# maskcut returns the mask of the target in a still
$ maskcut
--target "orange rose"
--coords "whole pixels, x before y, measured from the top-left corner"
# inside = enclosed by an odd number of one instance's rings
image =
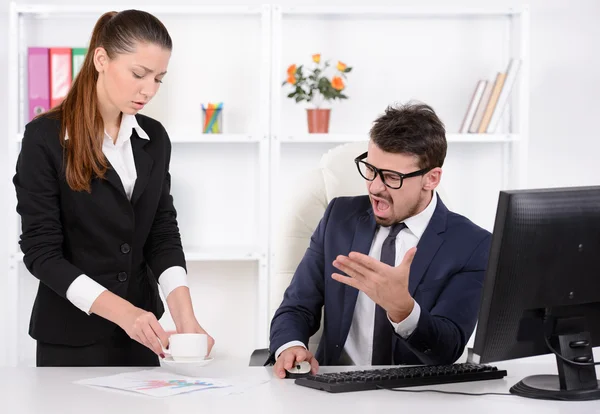
[[[295,75],[297,68],[295,64],[293,64],[288,67],[287,72],[288,76],[291,77]]]
[[[313,62],[318,63],[316,64],[320,63],[320,61],[321,55],[319,54],[313,54],[312,57]]]
[[[340,61],[338,61],[337,68],[339,71],[343,72],[347,67],[348,66],[344,63]]]
[[[333,88],[339,91],[343,90],[345,86],[343,81],[341,77],[335,76],[332,79],[331,83]]]
[[[287,81],[289,83],[293,85],[296,84],[297,80],[296,80],[295,76],[291,75],[293,76],[288,76]]]

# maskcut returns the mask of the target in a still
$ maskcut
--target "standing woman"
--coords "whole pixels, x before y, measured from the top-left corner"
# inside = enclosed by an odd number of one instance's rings
[[[29,333],[37,342],[37,366],[157,366],[162,346],[167,346],[168,336],[157,321],[165,311],[157,289],[160,284],[178,333],[206,333],[196,320],[186,279],[186,265],[170,188],[169,168],[171,144],[164,127],[156,120],[138,113],[155,95],[166,73],[173,43],[164,25],[150,13],[134,10],[107,13],[100,17],[94,28],[85,62],[63,103],[29,123],[26,128],[14,179],[22,225],[21,246],[26,267],[40,282],[31,317]],[[209,336],[209,353],[215,341]]]

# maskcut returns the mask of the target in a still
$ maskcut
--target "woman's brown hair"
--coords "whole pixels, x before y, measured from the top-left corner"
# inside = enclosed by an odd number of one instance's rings
[[[134,52],[137,43],[154,44],[168,50],[172,50],[172,41],[166,28],[158,19],[149,13],[137,10],[127,10],[120,12],[107,12],[99,18],[93,30],[85,60],[68,93],[61,104],[47,112],[46,115],[55,116],[61,118],[61,142],[65,150],[66,170],[66,180],[70,188],[75,191],[91,191],[91,180],[96,177],[103,178],[109,165],[102,151],[102,142],[104,134],[104,123],[98,108],[96,89],[98,74],[94,64],[94,50],[100,46],[105,49],[109,59],[115,58],[118,54]],[[68,140],[63,139],[68,134]]]

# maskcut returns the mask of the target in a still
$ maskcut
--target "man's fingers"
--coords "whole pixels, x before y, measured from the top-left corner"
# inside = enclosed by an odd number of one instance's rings
[[[284,357],[284,369],[291,369],[296,359],[296,352],[290,351],[289,353],[288,351]]]
[[[362,253],[353,251],[349,253],[348,257],[352,260],[358,263],[364,267],[380,275],[386,268],[390,267],[382,262]]]
[[[342,275],[337,273],[333,273],[332,276],[333,279],[339,282],[358,289],[358,283],[356,279]]]
[[[276,375],[280,378],[285,378],[285,370],[283,366],[283,359],[279,358],[276,362],[274,368]]]
[[[373,272],[356,261],[340,255],[334,260],[333,265],[344,272],[348,275],[356,279],[364,280],[373,277]]]
[[[314,356],[310,358],[311,370],[311,374],[316,375],[318,372],[319,368],[319,364],[315,357]]]
[[[295,354],[295,361],[297,362],[301,362],[306,360],[308,356],[307,353],[307,351],[301,350],[303,351],[299,350]]]
[[[286,374],[286,370],[290,370],[296,362],[308,361],[311,366],[311,373],[315,374],[318,372],[319,366],[318,362],[308,350],[300,347],[293,347],[292,349],[286,350],[280,354],[274,366],[274,373],[280,378],[285,378]]]
[[[401,265],[410,268],[416,254],[417,249],[418,248],[414,247],[410,249],[409,249],[404,256]]]

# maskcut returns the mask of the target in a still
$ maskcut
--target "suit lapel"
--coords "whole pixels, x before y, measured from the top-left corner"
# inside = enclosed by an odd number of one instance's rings
[[[371,213],[366,213],[359,217],[350,251],[360,252],[368,256],[376,229],[376,223]],[[344,289],[344,298],[341,328],[341,338],[346,338],[349,331],[352,320],[358,294],[358,290],[347,285],[343,285]]]
[[[448,211],[446,207],[438,196],[436,209],[430,221],[417,246],[417,252],[411,265],[409,281],[409,293],[413,296],[427,269],[433,258],[439,249],[443,242],[443,238],[439,234],[444,232],[446,227],[446,220]]]
[[[116,188],[125,198],[127,197],[121,180],[118,174],[114,169],[113,167],[107,159],[108,167],[104,177],[106,180],[108,182]]]
[[[143,139],[139,137],[134,129],[131,138],[131,142],[137,175],[137,177],[131,199],[131,204],[134,205],[145,189],[148,183],[150,177],[150,173],[153,165],[153,160],[143,147],[149,142],[147,139]]]

